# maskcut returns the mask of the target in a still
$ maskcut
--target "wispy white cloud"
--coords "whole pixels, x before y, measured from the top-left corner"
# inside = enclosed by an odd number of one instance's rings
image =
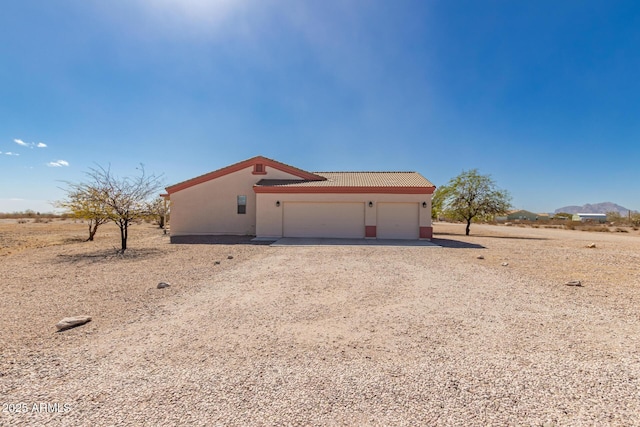
[[[47,144],[40,142],[36,143],[32,142],[28,143],[20,139],[14,139],[14,142],[19,145],[24,147],[35,148],[33,147],[42,148],[46,148]]]
[[[64,160],[56,160],[58,161],[54,161],[47,163],[47,166],[52,167],[68,167],[70,163]]]
[[[19,156],[19,154],[18,153],[8,152],[3,153],[8,156]]]

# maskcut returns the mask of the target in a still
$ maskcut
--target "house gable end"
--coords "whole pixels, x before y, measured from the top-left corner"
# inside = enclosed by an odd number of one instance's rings
[[[165,188],[169,195],[178,191],[239,171],[246,168],[253,167],[253,175],[262,175],[266,174],[267,166],[301,178],[305,180],[320,181],[327,178],[294,167],[262,156],[257,156],[234,164],[208,173],[182,182]]]

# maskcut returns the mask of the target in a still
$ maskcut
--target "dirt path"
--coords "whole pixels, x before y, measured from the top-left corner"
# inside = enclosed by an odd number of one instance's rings
[[[28,404],[27,413],[1,413],[0,425],[27,425],[48,422],[52,425],[267,425],[271,424],[350,425],[485,425],[490,424],[631,425],[640,423],[640,383],[638,287],[638,237],[485,226],[472,227],[473,236],[461,236],[463,226],[436,225],[436,241],[444,247],[273,247],[242,245],[167,245],[165,237],[149,234],[128,259],[110,258],[99,241],[86,257],[87,246],[45,248],[26,254],[35,258],[4,257],[0,266],[12,279],[2,287],[21,307],[3,303],[3,329],[16,331],[10,342],[5,335],[1,357],[0,395],[9,402]],[[63,310],[93,310],[94,322],[57,335],[51,328]],[[33,402],[67,403],[69,411],[58,413],[32,412]],[[46,283],[46,303],[18,297]],[[583,279],[584,287],[567,287],[564,280]],[[163,278],[173,285],[161,291],[153,286]],[[593,240],[597,249],[584,248]]]

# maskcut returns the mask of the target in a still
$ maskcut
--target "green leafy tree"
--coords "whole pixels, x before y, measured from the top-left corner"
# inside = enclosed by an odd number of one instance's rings
[[[74,218],[86,220],[88,224],[89,234],[87,241],[93,241],[99,226],[110,221],[109,209],[102,197],[103,191],[86,183],[68,183],[67,194],[66,199],[55,203],[56,207],[63,208],[67,210]]]
[[[609,211],[611,212],[606,212],[606,220],[609,222],[614,222],[619,224],[623,222],[627,218],[623,218],[619,212],[613,211]]]
[[[433,196],[432,201],[432,219],[437,220],[442,217],[447,215],[444,210],[445,206],[445,202],[450,195],[451,189],[445,186],[443,187],[438,187]]]
[[[165,220],[168,215],[170,210],[170,205],[164,198],[160,197],[153,200],[147,204],[147,219],[154,221],[162,230],[165,226]]]
[[[573,214],[564,212],[561,212],[554,214],[553,219],[564,220],[570,220],[573,218]]]
[[[468,171],[464,171],[459,175],[452,179],[445,185],[438,188],[434,195],[434,203],[443,215],[450,218],[466,222],[466,235],[470,235],[470,226],[473,219],[496,215],[505,214],[511,206],[509,193],[505,190],[499,190],[489,175],[481,175],[476,168]]]

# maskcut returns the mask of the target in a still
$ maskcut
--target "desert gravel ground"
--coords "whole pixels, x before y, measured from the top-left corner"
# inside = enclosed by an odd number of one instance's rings
[[[95,242],[81,242],[80,228],[50,246],[22,248],[0,257],[0,404],[0,425],[104,426],[115,425],[437,425],[640,425],[640,236],[633,233],[603,233],[481,225],[472,225],[472,236],[463,236],[464,225],[435,224],[435,240],[441,247],[343,246],[278,247],[245,244],[171,245],[161,232],[147,224],[134,227],[126,255],[116,255],[117,231],[106,226]],[[93,321],[74,329],[56,333],[55,325],[62,317],[91,314]],[[564,286],[569,280],[581,280],[583,287]],[[171,283],[168,289],[156,289],[159,281]]]

